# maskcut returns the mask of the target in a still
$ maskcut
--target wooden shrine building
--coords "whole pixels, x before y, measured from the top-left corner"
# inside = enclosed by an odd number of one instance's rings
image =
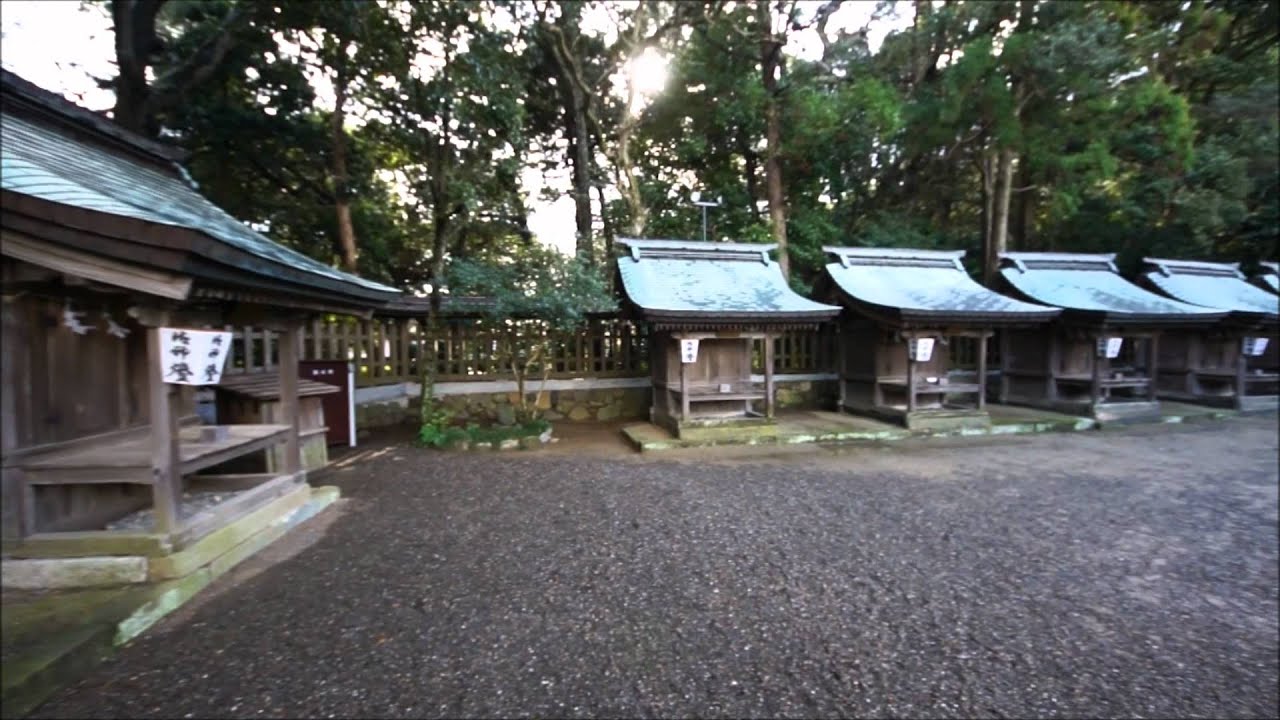
[[[811,301],[793,292],[769,253],[775,245],[658,240],[617,239],[629,252],[616,261],[626,314],[650,326],[650,363],[653,392],[651,421],[684,438],[701,428],[773,422],[775,394],[773,378],[774,338],[785,328],[814,327],[837,316],[840,308]],[[752,379],[752,348],[756,339],[763,340],[763,383]]]
[[[1280,297],[1249,283],[1236,263],[1214,263],[1146,258],[1139,279],[1140,284],[1162,295],[1187,303],[1229,312],[1228,316],[1216,326],[1200,329],[1173,329],[1165,332],[1160,340],[1157,390],[1160,397],[1231,407],[1238,410],[1273,409],[1277,406],[1277,388],[1280,372],[1277,332],[1280,328]]]
[[[820,286],[820,297],[841,303],[846,308],[840,319],[839,387],[841,409],[887,418],[913,428],[990,424],[986,409],[987,341],[997,328],[1022,328],[1036,333],[1061,310],[1015,300],[988,290],[972,280],[961,263],[964,251],[825,247],[836,261],[828,264]],[[976,345],[976,370],[953,370],[947,344],[958,338],[972,338]]]
[[[1012,330],[1001,334],[1001,381],[998,396],[1001,402],[1029,405],[1105,420],[1158,418],[1157,383],[1160,336],[1163,332],[1210,328],[1225,316],[1226,312],[1179,302],[1143,289],[1121,277],[1114,263],[1114,254],[1006,253],[1000,255],[1000,289],[1018,298],[1064,309],[1049,333]]]
[[[0,247],[3,258],[2,418],[3,528],[6,556],[147,555],[177,551],[306,484],[300,449],[298,342],[301,326],[318,312],[367,316],[399,294],[394,289],[342,273],[270,241],[201,197],[171,148],[123,130],[106,119],[6,72],[2,73]],[[216,332],[231,324],[255,324],[279,332],[279,411],[269,422],[203,427],[194,412],[194,384],[217,376],[218,365],[188,351],[192,337],[206,337],[205,355],[225,362]],[[284,448],[268,473],[218,474],[217,467],[232,459],[278,446]],[[187,512],[183,495],[216,494],[222,503]],[[117,522],[127,516],[150,521],[120,529]]]

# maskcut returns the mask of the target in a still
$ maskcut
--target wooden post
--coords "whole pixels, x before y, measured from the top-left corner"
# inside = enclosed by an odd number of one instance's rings
[[[177,414],[173,406],[173,387],[164,382],[165,361],[161,345],[162,331],[160,327],[147,327],[149,404],[150,410],[154,518],[156,532],[165,534],[177,531],[181,520],[180,500],[182,487]]]
[[[1149,376],[1148,399],[1153,402],[1157,400],[1158,368],[1158,350],[1159,332],[1151,334],[1148,345],[1148,372]]]
[[[845,326],[841,325],[837,327],[837,347],[838,361],[837,374],[839,406],[838,410],[842,411],[846,408],[847,394],[847,382],[846,377],[848,361],[844,330]]]
[[[300,410],[298,394],[299,378],[299,365],[298,358],[300,324],[291,324],[281,335],[279,350],[280,359],[279,368],[281,384],[281,401],[282,420],[289,425],[285,443],[284,471],[289,474],[297,474],[302,468],[300,438]]]
[[[911,352],[910,344],[912,337],[905,337],[907,360],[907,412],[914,412],[916,408],[916,365]]]
[[[980,411],[985,409],[986,401],[985,392],[987,381],[987,340],[989,336],[985,331],[979,333],[978,342],[977,355],[978,383],[979,387],[977,407]]]
[[[1105,358],[1105,348],[1100,353],[1098,345],[1101,340],[1105,337],[1100,335],[1093,338],[1092,346],[1090,349],[1092,357],[1092,367],[1091,400],[1092,404],[1095,408],[1101,402],[1101,383],[1102,363]]]
[[[672,336],[677,344],[677,351],[676,356],[680,366],[681,409],[681,422],[687,422],[689,415],[690,405],[688,389],[687,364],[683,361],[683,357],[679,351],[679,343],[681,338],[677,336]]]
[[[1246,338],[1243,336],[1236,339],[1236,351],[1237,355],[1235,384],[1236,388],[1236,394],[1234,406],[1236,410],[1241,410],[1244,406],[1246,395],[1246,380],[1248,360],[1248,356],[1245,355],[1243,346]]]
[[[1000,362],[1001,372],[999,394],[999,402],[1007,405],[1009,397],[1009,387],[1010,383],[1009,370],[1011,369],[1010,336],[1010,329],[1004,329],[999,332],[1000,352]]]
[[[772,419],[775,414],[774,356],[774,337],[766,333],[764,337],[764,370],[766,390],[766,417]]]

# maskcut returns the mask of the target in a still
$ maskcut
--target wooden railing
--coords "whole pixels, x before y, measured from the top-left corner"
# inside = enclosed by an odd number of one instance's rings
[[[445,324],[433,338],[425,338],[421,321],[403,318],[375,318],[369,321],[337,316],[311,323],[302,333],[302,360],[349,360],[357,366],[356,384],[363,387],[417,380],[420,375],[420,357],[434,358],[438,381],[473,381],[509,379],[508,369],[499,367],[494,359],[499,335],[476,320]],[[552,378],[642,377],[648,374],[649,337],[642,327],[620,317],[593,317],[575,332],[557,335],[551,343]],[[835,330],[826,326],[816,331],[788,331],[775,340],[775,374],[832,373],[837,355]],[[225,374],[272,371],[278,363],[278,338],[276,333],[252,327],[227,327],[233,334],[232,351]],[[756,341],[753,354],[753,371],[763,373],[761,341]],[[517,320],[524,325],[522,332],[543,332],[536,324]]]

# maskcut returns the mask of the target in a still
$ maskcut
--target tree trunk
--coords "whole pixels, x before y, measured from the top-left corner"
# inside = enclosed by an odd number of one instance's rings
[[[782,68],[781,41],[773,34],[769,3],[764,0],[756,0],[756,17],[761,35],[761,61],[763,86],[765,91],[766,137],[767,144],[765,166],[766,191],[773,238],[777,246],[780,267],[785,278],[789,276],[790,267],[787,238],[785,198],[780,161],[781,130],[778,97],[778,74]]]
[[[607,263],[613,256],[614,246],[614,240],[616,236],[616,231],[609,216],[604,193],[604,185],[598,182],[595,186],[597,195],[597,199],[600,205],[603,229],[604,251],[603,257]]]
[[[350,43],[344,43],[338,53],[343,60],[339,61],[334,85],[335,99],[335,109],[331,118],[332,162],[332,173],[338,236],[342,257],[343,268],[350,272],[356,272],[358,255],[356,238],[351,216],[345,128],[345,104],[347,97],[349,79],[345,59]]]
[[[571,106],[568,114],[573,170],[573,195],[575,206],[576,242],[576,255],[590,263],[594,261],[594,246],[592,234],[592,214],[590,197],[592,168],[588,122],[584,96],[574,83],[568,80],[571,97]]]
[[[758,184],[759,156],[748,144],[744,137],[739,136],[738,141],[739,149],[744,159],[744,174],[751,213],[757,223],[762,219],[758,204],[760,198]]]
[[[1010,203],[1012,192],[1012,176],[1014,153],[1013,149],[1005,148],[999,151],[995,193],[995,206],[991,239],[986,249],[984,267],[984,281],[990,287],[998,273],[999,255],[1007,250]]]

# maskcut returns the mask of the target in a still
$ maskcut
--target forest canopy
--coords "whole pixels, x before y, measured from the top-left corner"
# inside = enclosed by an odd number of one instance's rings
[[[566,167],[571,187],[549,191],[572,199],[575,221],[561,230],[583,262],[603,266],[617,237],[700,238],[703,222],[693,197],[716,198],[707,219],[709,238],[775,242],[797,288],[808,286],[822,266],[823,244],[967,249],[976,274],[1002,249],[1118,253],[1123,267],[1146,255],[1253,262],[1278,256],[1278,3],[1241,0],[1114,2],[923,0],[866,4],[867,27],[836,26],[846,2],[493,1],[375,2],[118,0],[89,9],[107,13],[115,29],[116,75],[100,81],[116,92],[115,121],[191,151],[190,171],[205,192],[234,215],[311,256],[414,291],[445,275],[449,260],[497,258],[528,251],[530,206],[556,198],[528,196],[522,176]],[[903,18],[872,52],[869,31],[891,17]],[[660,88],[644,87],[644,63],[666,72]],[[794,51],[801,34],[817,44],[807,53]]]

